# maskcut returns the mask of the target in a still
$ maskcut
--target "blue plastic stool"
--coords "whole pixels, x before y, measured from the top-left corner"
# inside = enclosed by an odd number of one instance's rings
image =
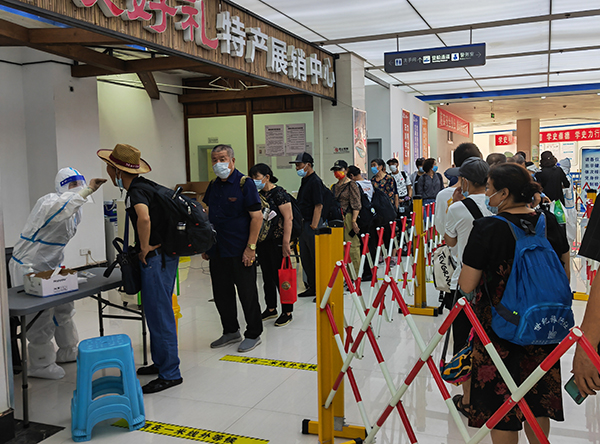
[[[80,342],[77,363],[77,387],[73,394],[71,406],[72,424],[72,438],[76,443],[90,440],[93,427],[99,422],[113,418],[124,418],[128,422],[130,430],[137,430],[145,425],[145,415],[142,390],[136,375],[132,348],[130,339],[127,335],[122,334],[88,339]],[[122,376],[105,376],[92,381],[95,372],[107,368],[119,368]]]

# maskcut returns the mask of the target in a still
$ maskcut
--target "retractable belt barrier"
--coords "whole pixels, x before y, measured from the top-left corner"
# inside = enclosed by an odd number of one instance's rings
[[[600,372],[600,357],[578,327],[574,327],[568,335],[520,385],[516,384],[465,297],[458,300],[433,337],[426,343],[417,327],[410,308],[405,301],[409,268],[412,261],[412,278],[417,286],[416,266],[419,259],[419,247],[428,254],[421,257],[423,261],[440,243],[433,227],[433,207],[424,210],[425,223],[413,219],[407,243],[409,252],[402,268],[396,270],[396,278],[391,279],[389,256],[386,260],[385,275],[380,285],[375,275],[382,246],[382,230],[378,230],[378,243],[369,300],[365,301],[360,289],[360,275],[354,282],[347,269],[350,264],[350,243],[345,243],[343,257],[336,261],[326,287],[317,301],[318,333],[317,341],[321,350],[324,346],[331,354],[336,347],[339,355],[334,359],[330,354],[325,362],[318,361],[319,383],[319,424],[306,420],[303,425],[303,433],[319,433],[319,443],[333,443],[333,436],[351,438],[347,443],[372,443],[393,410],[397,411],[410,443],[418,442],[402,402],[404,395],[423,367],[427,366],[454,421],[465,443],[476,444],[486,437],[497,424],[516,406],[520,409],[540,442],[549,443],[524,397],[570,347],[578,342]],[[431,355],[456,318],[461,311],[465,313],[508,388],[511,395],[475,434],[471,437]],[[385,311],[384,305],[388,294],[392,297],[389,307],[397,305],[413,336],[420,351],[417,361],[398,387],[394,383],[374,331],[376,326],[375,317],[383,318]],[[361,348],[368,342],[372,348],[390,394],[390,401],[374,422],[370,422],[352,367],[353,360],[362,357]],[[343,389],[343,381],[347,376],[364,427],[348,426],[343,423]],[[340,271],[349,291],[354,313],[359,315],[360,325],[357,334],[353,337],[353,327],[343,317],[344,329],[338,316],[343,312],[343,298],[339,297]],[[410,245],[415,226],[423,228],[422,236],[415,236],[415,255],[410,262]],[[402,220],[398,258],[400,266],[402,246],[407,228],[406,220]],[[329,414],[338,421],[329,421],[331,430],[325,430],[325,424],[320,420]],[[361,261],[361,272],[364,265],[367,248],[363,246]],[[402,286],[398,286],[398,277],[401,273]],[[363,239],[368,243],[368,234]],[[390,241],[389,252],[393,249]]]

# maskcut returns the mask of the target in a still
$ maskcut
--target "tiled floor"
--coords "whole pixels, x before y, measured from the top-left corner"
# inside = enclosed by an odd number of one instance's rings
[[[317,419],[317,372],[268,367],[220,361],[225,354],[237,354],[237,344],[216,350],[210,349],[209,343],[221,335],[221,327],[212,298],[207,263],[195,256],[189,270],[183,270],[179,302],[183,316],[179,321],[180,355],[184,384],[154,395],[145,396],[146,417],[150,420],[266,439],[273,444],[317,443],[317,436],[301,435],[302,419]],[[251,352],[250,356],[312,363],[316,363],[316,309],[311,298],[303,298],[296,304],[293,323],[283,328],[275,328],[272,320],[266,322],[261,345]],[[420,443],[433,444],[463,442],[428,371],[423,369],[402,400]],[[50,444],[71,442],[70,423],[70,402],[76,379],[76,364],[66,364],[66,378],[60,381],[31,379],[31,420],[62,426],[66,429],[43,442]],[[565,393],[564,400],[566,422],[552,424],[551,443],[567,444],[600,443],[600,401],[596,398],[588,399],[579,407]],[[393,323],[382,323],[380,344],[396,386],[414,364],[418,354],[416,342],[406,324],[398,314]],[[370,421],[378,417],[391,397],[372,352],[367,345],[364,359],[352,363]],[[136,442],[161,443],[177,443],[174,438],[142,432],[130,432],[110,425],[114,420],[97,424],[93,432],[93,441],[115,444]],[[76,321],[82,339],[98,335],[96,302],[90,299],[77,302]],[[136,364],[142,365],[140,328],[138,322],[121,320],[106,320],[106,334],[127,333],[134,343]],[[391,414],[378,438],[377,443],[396,444],[409,442],[397,414]],[[418,327],[426,341],[430,339],[443,318],[415,317]],[[349,424],[361,425],[361,419],[348,384],[346,384],[346,419]],[[21,417],[20,377],[15,377],[17,416]],[[571,351],[562,361],[564,382],[569,378]],[[582,318],[583,304],[575,301],[577,320]],[[429,291],[432,305],[438,299],[435,291]],[[350,299],[346,298],[346,314],[350,319]],[[109,296],[116,301],[121,300],[115,292]],[[434,355],[436,362],[440,354],[440,346]],[[142,377],[140,382],[144,383],[152,377]],[[453,386],[450,391],[459,393]],[[490,443],[489,437],[482,442]]]

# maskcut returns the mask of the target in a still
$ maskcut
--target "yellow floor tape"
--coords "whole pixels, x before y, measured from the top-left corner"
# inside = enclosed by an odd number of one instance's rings
[[[248,437],[213,431],[153,421],[146,420],[145,425],[139,431],[147,432],[162,435],[214,444],[249,444],[268,443],[269,440]],[[128,428],[127,420],[122,419],[112,425],[118,427]]]
[[[219,360],[223,361],[234,362],[274,367],[294,369],[313,371],[317,371],[317,364],[303,363],[288,361],[260,358],[246,357],[234,355],[226,355]]]

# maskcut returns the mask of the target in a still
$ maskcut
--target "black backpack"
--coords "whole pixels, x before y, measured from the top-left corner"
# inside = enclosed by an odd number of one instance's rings
[[[323,184],[322,186],[323,206],[321,216],[324,222],[328,222],[330,226],[333,221],[343,221],[343,214],[340,203],[336,200],[334,195],[332,191]]]
[[[359,190],[361,197],[361,209],[358,214],[357,223],[359,227],[361,233],[367,233],[370,231],[374,218],[374,214],[375,212],[367,195],[362,189],[360,185],[358,185]]]
[[[176,191],[155,183],[155,198],[164,211],[166,225],[161,244],[161,249],[166,256],[190,256],[203,253],[209,250],[215,242],[216,234],[208,220],[208,216],[201,204],[181,194],[181,186]]]
[[[289,198],[290,197],[292,208],[293,218],[293,222],[291,236],[291,242],[295,241],[299,238],[302,231],[303,219],[301,212],[296,199],[288,193]]]
[[[396,220],[396,211],[394,207],[391,203],[387,195],[382,191],[376,187],[373,187],[373,195],[371,201],[371,205],[375,211],[376,214],[375,219],[375,223],[379,226],[385,226],[390,222]]]

